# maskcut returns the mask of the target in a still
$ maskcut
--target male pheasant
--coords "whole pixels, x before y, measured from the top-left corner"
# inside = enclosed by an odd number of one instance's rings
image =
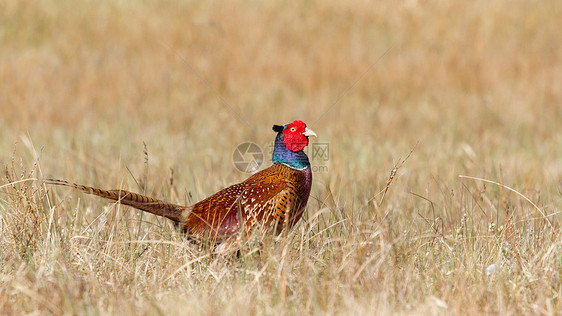
[[[307,128],[305,123],[296,119],[294,122],[283,126],[273,125],[273,131],[277,132],[273,154],[273,165],[253,175],[243,182],[230,186],[191,206],[183,206],[170,203],[124,190],[104,190],[72,183],[63,180],[47,179],[45,183],[72,187],[94,195],[117,201],[121,203],[156,215],[165,217],[177,223],[190,238],[220,242],[242,231],[249,232],[257,228],[278,234],[284,229],[291,229],[301,218],[309,197],[312,181],[312,173],[309,159],[303,150],[308,144],[308,136],[317,136],[313,131]]]

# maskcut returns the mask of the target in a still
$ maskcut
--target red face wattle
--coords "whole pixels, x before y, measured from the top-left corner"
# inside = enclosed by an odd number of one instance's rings
[[[283,141],[289,150],[296,152],[303,150],[308,144],[307,131],[306,124],[299,120],[295,120],[294,122],[286,126],[287,127],[283,130],[284,136]]]

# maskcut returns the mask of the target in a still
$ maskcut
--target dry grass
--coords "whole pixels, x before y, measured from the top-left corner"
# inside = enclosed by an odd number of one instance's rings
[[[427,313],[436,314],[557,314],[562,308],[562,240],[560,226],[562,206],[562,44],[562,1],[380,2],[373,4],[363,1],[286,2],[92,1],[7,1],[0,2],[0,160],[6,167],[6,176],[0,183],[0,309],[3,314],[347,314]],[[126,188],[178,203],[191,203],[246,177],[231,165],[232,150],[241,142],[252,141],[265,146],[275,137],[270,126],[298,119],[306,121],[330,147],[330,161],[313,163],[329,170],[316,173],[306,217],[286,239],[246,245],[240,258],[213,256],[208,249],[189,244],[163,220],[66,189],[45,187],[40,180],[50,176],[108,188]],[[379,207],[389,174],[419,139],[419,145],[396,173]],[[498,185],[458,176],[465,175],[503,183],[526,198]],[[485,268],[496,263],[496,271],[487,277]],[[143,180],[141,190],[132,177]],[[366,72],[387,49],[388,53]]]

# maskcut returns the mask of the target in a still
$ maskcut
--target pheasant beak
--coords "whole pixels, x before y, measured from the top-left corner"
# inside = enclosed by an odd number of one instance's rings
[[[309,136],[313,136],[317,137],[316,133],[312,130],[308,128],[305,128],[305,133],[304,131],[303,135],[308,137]]]

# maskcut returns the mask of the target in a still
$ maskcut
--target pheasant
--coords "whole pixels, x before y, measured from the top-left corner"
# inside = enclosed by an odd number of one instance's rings
[[[312,173],[309,159],[303,150],[309,143],[308,136],[317,136],[312,130],[308,129],[305,123],[298,119],[284,126],[274,125],[272,129],[277,132],[272,159],[273,165],[254,174],[244,181],[226,188],[191,206],[178,205],[124,190],[104,190],[73,183],[63,180],[47,179],[45,183],[71,187],[85,192],[112,200],[174,221],[191,238],[198,240],[210,240],[218,243],[241,232],[248,233],[255,229],[261,229],[278,234],[284,229],[291,229],[302,216],[309,197],[312,181]]]

